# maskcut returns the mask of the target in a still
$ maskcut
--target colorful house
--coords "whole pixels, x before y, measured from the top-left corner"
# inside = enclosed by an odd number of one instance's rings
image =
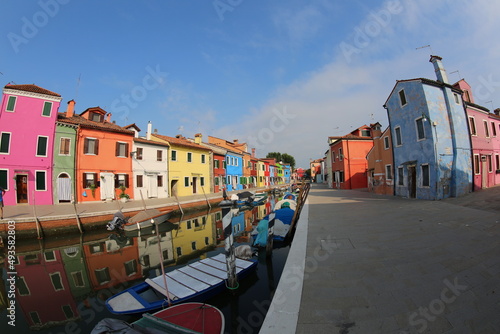
[[[250,188],[254,188],[258,186],[258,160],[255,156],[255,149],[252,149],[252,153],[250,161],[250,171],[249,186]]]
[[[198,138],[201,145],[213,151],[212,157],[212,161],[213,167],[211,176],[213,188],[211,191],[215,193],[222,192],[225,187],[226,183],[226,161],[227,149],[216,145],[202,142],[202,134],[200,133],[195,135],[195,139]]]
[[[69,124],[78,125],[76,156],[76,189],[78,202],[113,200],[124,194],[131,198],[134,196],[130,180],[132,174],[132,161],[130,157],[130,149],[133,145],[134,132],[117,125],[111,121],[111,114],[99,107],[88,108],[79,115],[74,113],[74,103],[69,102],[67,112],[59,114],[59,122]]]
[[[367,171],[368,167],[366,159],[367,154],[373,146],[372,130],[369,126],[365,125],[344,136],[339,136],[329,137],[330,152],[332,164],[332,187],[338,189],[354,189],[367,188]]]
[[[133,191],[135,199],[165,198],[169,197],[168,186],[168,168],[167,159],[169,151],[169,144],[151,140],[152,126],[149,121],[145,139],[139,137],[140,129],[134,124],[128,126],[125,128],[134,132],[132,151],[130,153],[132,161],[133,179]]]
[[[500,174],[498,171],[500,168],[500,127],[500,120],[497,114],[490,113],[489,109],[474,103],[474,100],[471,87],[464,79],[462,79],[453,85],[453,87],[461,90],[469,124],[469,131],[473,154],[473,186],[475,190],[491,187],[500,183]]]
[[[54,147],[53,186],[53,199],[54,203],[65,203],[73,201],[76,199],[76,192],[75,188],[76,184],[75,166],[76,154],[76,143],[77,139],[78,125],[57,121],[56,124]],[[75,103],[71,101],[67,103]]]
[[[322,165],[323,165],[324,159],[320,158],[322,159],[317,159],[310,161],[311,177],[311,178],[314,182],[321,183],[323,182],[323,178]]]
[[[234,151],[228,149],[226,156],[226,186],[228,191],[239,190],[243,189],[241,182],[243,175],[243,155]]]
[[[59,94],[53,92],[35,85],[9,85],[4,86],[0,109],[0,186],[7,191],[4,197],[4,205],[29,204],[36,205],[53,204],[53,180],[52,168],[54,163],[53,159],[54,137],[58,107],[62,98]]]
[[[468,122],[461,96],[462,91],[450,85],[440,57],[431,56],[430,60],[433,64],[438,80],[433,80],[421,78],[397,81],[384,106],[387,110],[388,117],[391,130],[394,164],[396,172],[395,195],[412,198],[437,200],[449,197],[455,197],[463,195],[471,191],[472,180],[471,144],[468,129]]]
[[[173,196],[188,196],[196,194],[210,193],[212,186],[211,174],[212,167],[210,161],[212,151],[199,143],[191,141],[180,135],[172,137],[152,133],[151,140],[166,143],[170,146],[170,153],[168,157],[169,185],[169,193]]]
[[[394,194],[394,168],[392,152],[392,143],[390,127],[387,127],[382,133],[380,123],[370,124],[373,135],[373,147],[368,153],[366,157],[368,164],[368,191],[379,194],[392,195]]]
[[[257,186],[260,187],[264,187],[267,185],[266,180],[266,174],[265,176],[266,169],[266,165],[264,161],[260,159],[259,159],[257,163]]]
[[[283,167],[283,176],[285,184],[289,184],[291,181],[291,166],[288,164],[284,164]]]

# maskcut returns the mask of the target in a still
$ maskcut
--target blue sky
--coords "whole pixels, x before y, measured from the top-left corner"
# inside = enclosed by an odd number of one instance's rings
[[[270,150],[294,155],[299,167],[308,167],[309,159],[321,158],[327,149],[327,136],[346,134],[360,126],[378,121],[386,128],[388,121],[383,105],[396,80],[420,77],[435,79],[433,67],[428,61],[431,53],[441,56],[451,82],[464,78],[474,87],[476,103],[492,109],[500,107],[500,40],[497,35],[500,3],[495,0],[462,1],[406,0],[378,1],[301,0],[116,1],[42,0],[38,1],[2,1],[0,27],[0,83],[35,84],[61,94],[63,98],[61,111],[65,110],[67,101],[75,98],[77,113],[97,105],[112,113],[119,126],[135,123],[145,132],[148,120],[161,134],[172,136],[179,134],[190,137],[199,132],[231,140],[238,139],[257,149],[257,156],[264,157]]]

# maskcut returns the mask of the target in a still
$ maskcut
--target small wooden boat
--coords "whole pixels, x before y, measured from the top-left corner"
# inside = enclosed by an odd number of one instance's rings
[[[169,218],[172,213],[172,210],[166,211],[162,211],[155,209],[148,209],[138,213],[132,217],[122,226],[125,231],[129,231],[138,230],[143,228],[148,227],[154,224],[160,224],[164,222]]]
[[[224,316],[220,310],[215,307],[208,304],[200,303],[184,303],[175,305],[152,314],[146,313],[142,315],[142,318],[130,324],[118,319],[106,318],[100,321],[94,328],[91,334],[118,333],[128,333],[132,334],[145,333],[151,334],[162,333],[189,333],[220,334],[224,333],[225,323]]]
[[[106,306],[113,314],[125,314],[142,313],[159,309],[168,306],[168,297],[172,305],[193,301],[203,302],[220,293],[226,288],[226,281],[228,277],[226,259],[224,254],[218,254],[218,255],[198,261],[167,273],[164,275],[168,286],[165,286],[163,274],[152,279],[147,279],[143,282],[129,288],[109,298],[106,302]],[[257,268],[257,261],[251,260],[236,259],[236,273],[238,280],[247,276]]]

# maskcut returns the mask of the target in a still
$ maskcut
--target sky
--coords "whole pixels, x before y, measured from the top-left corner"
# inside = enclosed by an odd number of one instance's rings
[[[63,98],[59,112],[65,111],[69,100],[76,100],[76,113],[97,105],[112,114],[112,119],[122,126],[134,123],[145,133],[149,120],[160,134],[171,136],[179,134],[191,138],[201,132],[205,141],[208,135],[248,143],[261,159],[269,152],[287,153],[295,157],[297,167],[308,168],[310,159],[322,158],[328,148],[327,137],[346,135],[358,127],[379,121],[385,129],[388,125],[386,110],[383,106],[397,80],[420,78],[436,79],[433,67],[429,60],[431,54],[441,56],[451,84],[463,78],[472,86],[475,102],[492,110],[500,106],[500,39],[498,35],[499,1],[495,0],[418,0],[365,1],[315,0],[217,0],[195,1],[167,0],[109,0],[105,1],[59,0],[19,1],[8,0],[0,2],[0,84],[35,84],[60,94]]]

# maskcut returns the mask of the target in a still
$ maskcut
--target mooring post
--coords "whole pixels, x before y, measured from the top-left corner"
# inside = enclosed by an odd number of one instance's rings
[[[35,197],[35,193],[34,191],[32,192],[33,196],[33,210],[35,222],[37,230],[37,235],[38,239],[42,239],[43,237],[43,231],[40,223],[37,217],[36,206]]]
[[[268,233],[266,245],[266,256],[268,256],[268,257],[272,255],[273,246],[274,232],[274,225],[276,213],[273,210],[273,212],[269,214],[268,229]]]
[[[78,228],[81,234],[83,234],[83,231],[82,224],[79,217],[77,210],[76,203],[73,196],[72,201],[74,210],[77,223]]]
[[[222,210],[222,220],[225,239],[225,250],[228,279],[228,287],[233,289],[237,287],[238,284],[236,274],[236,267],[235,263],[236,261],[233,244],[234,240],[232,230],[232,224],[231,222],[233,214],[231,210],[232,206],[232,201],[228,200],[225,188],[223,191],[223,200],[219,204]]]

